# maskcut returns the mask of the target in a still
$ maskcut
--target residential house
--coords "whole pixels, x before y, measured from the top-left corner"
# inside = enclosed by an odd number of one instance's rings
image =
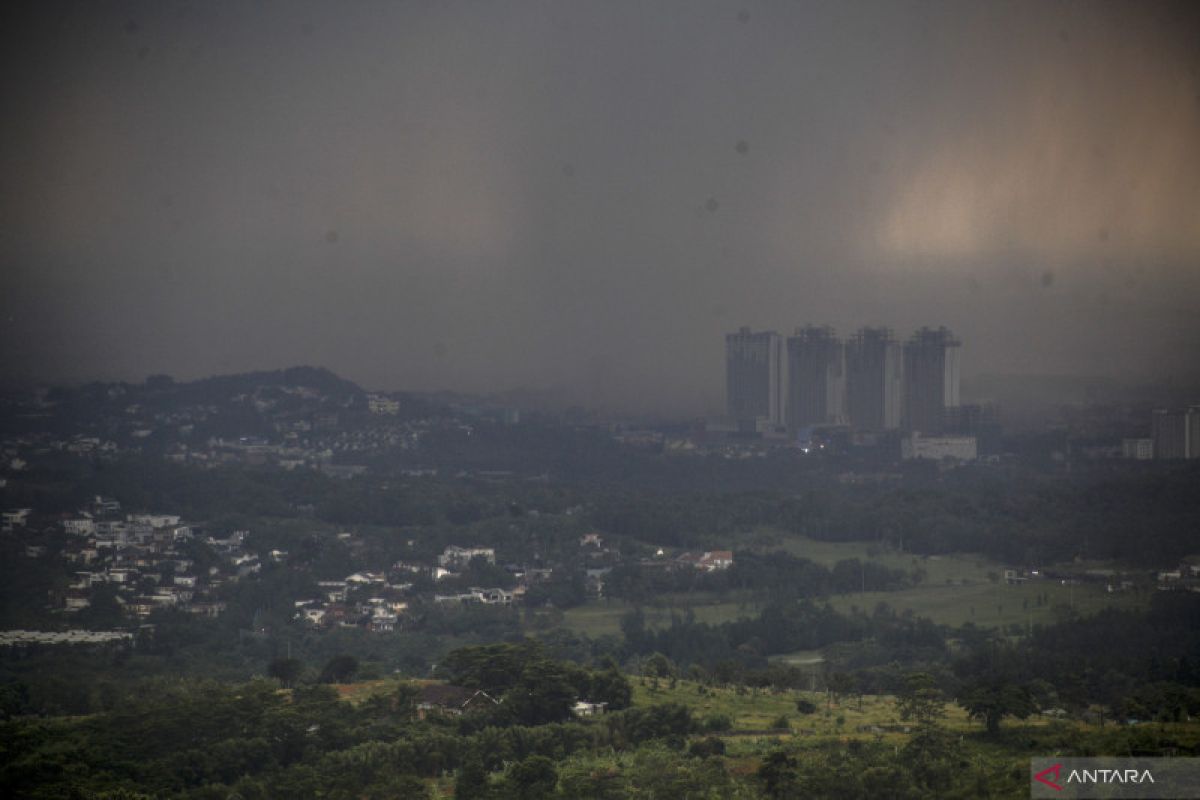
[[[482,710],[499,704],[500,702],[483,690],[476,690],[444,684],[428,684],[421,687],[417,699],[416,705],[419,717],[423,719],[430,713],[444,714],[457,716],[477,710]]]
[[[442,567],[460,569],[467,566],[474,558],[484,558],[488,563],[495,564],[495,549],[485,547],[461,547],[450,544],[438,558],[439,563]]]

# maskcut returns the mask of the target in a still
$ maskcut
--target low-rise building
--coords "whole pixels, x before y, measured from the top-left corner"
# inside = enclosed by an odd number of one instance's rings
[[[450,544],[438,558],[439,565],[445,568],[460,569],[467,566],[475,558],[482,558],[491,564],[495,564],[495,549],[487,547],[461,547]]]
[[[977,458],[977,442],[974,436],[926,436],[916,432],[901,441],[901,457],[906,460],[917,459],[973,461]]]

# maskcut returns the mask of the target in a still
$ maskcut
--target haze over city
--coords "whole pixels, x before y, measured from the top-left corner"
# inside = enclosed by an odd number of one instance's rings
[[[797,324],[830,324],[846,335],[861,325],[948,326],[964,340],[964,378],[981,373],[1095,375],[1144,380],[1193,375],[1200,327],[1200,16],[1190,3],[605,3],[601,4],[47,3],[5,11],[0,216],[0,370],[17,381],[139,380],[155,372],[186,378],[295,364],[321,364],[370,388],[490,392],[524,388],[603,408],[709,414],[723,408],[723,336],[742,324],[788,332]]]

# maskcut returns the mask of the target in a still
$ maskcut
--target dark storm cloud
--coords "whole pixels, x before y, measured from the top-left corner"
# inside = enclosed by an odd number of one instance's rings
[[[184,376],[296,363],[324,364],[368,385],[390,388],[554,388],[592,405],[703,411],[719,406],[722,333],[740,323],[783,329],[804,322],[952,325],[966,339],[968,371],[1120,372],[1187,369],[1196,354],[1200,250],[1200,29],[1186,4],[702,4],[684,3],[38,4],[6,14],[0,261],[3,266],[4,369],[11,375],[48,378],[135,377],[161,370]]]

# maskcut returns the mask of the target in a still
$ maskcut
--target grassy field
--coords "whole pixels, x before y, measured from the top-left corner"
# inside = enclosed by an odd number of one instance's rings
[[[733,736],[873,736],[877,735],[876,728],[902,727],[907,724],[899,719],[893,697],[881,695],[842,698],[833,703],[824,693],[794,692],[773,693],[765,690],[715,688],[680,680],[673,689],[661,679],[657,688],[639,678],[631,678],[634,688],[634,705],[652,705],[671,702],[684,704],[690,708],[701,723],[710,716],[721,715],[729,717],[733,723],[732,729],[722,735]],[[978,730],[982,725],[970,721],[962,709],[948,704],[944,726],[956,730]],[[817,713],[804,715],[797,712],[796,703],[799,698],[808,699],[818,707]],[[768,733],[780,716],[788,718],[789,729]]]
[[[633,677],[635,707],[678,702],[690,708],[700,725],[717,714],[733,720],[730,730],[691,734],[689,741],[715,735],[725,743],[724,766],[730,775],[743,778],[752,777],[767,756],[785,746],[791,753],[836,742],[844,746],[852,740],[879,741],[901,749],[908,741],[912,723],[899,720],[894,697],[882,695],[843,698],[833,704],[821,693],[759,691],[704,687],[690,681],[680,681],[671,689],[664,680],[655,688]],[[940,726],[967,737],[976,754],[986,752],[1000,759],[1008,759],[1018,769],[1024,768],[1031,753],[1007,742],[982,739],[983,724],[968,718],[963,708],[948,702]],[[636,763],[637,751],[577,753],[559,763],[560,774],[582,765],[595,774],[612,774],[629,770]],[[1035,730],[1054,731],[1059,736],[1095,734],[1101,729],[1082,722],[1035,716],[1025,720],[1006,719],[1002,729],[1026,731],[1031,739]],[[1170,735],[1184,742],[1197,740],[1196,723],[1156,725],[1157,735]],[[453,797],[453,778],[425,781],[435,798]],[[799,714],[795,702],[802,697],[818,706],[815,714]],[[787,729],[774,727],[781,717],[787,717]],[[1118,730],[1110,722],[1107,731]]]
[[[758,606],[747,602],[721,602],[704,595],[696,595],[691,598],[660,599],[665,605],[643,607],[646,625],[652,628],[669,627],[673,615],[682,617],[689,608],[698,621],[716,624],[741,618],[755,616],[758,612]],[[621,601],[612,600],[589,604],[567,610],[564,614],[563,626],[594,637],[608,634],[620,635],[620,618],[632,610],[633,606]]]
[[[692,681],[679,680],[672,689],[667,680],[659,680],[656,687],[652,679],[628,676],[634,691],[633,706],[646,706],[667,703],[680,703],[690,708],[701,722],[712,715],[724,715],[732,720],[732,729],[723,733],[730,736],[761,735],[874,735],[873,731],[863,731],[859,727],[904,725],[896,714],[894,698],[880,695],[842,698],[834,703],[823,693],[794,691],[775,693],[766,690],[708,687]],[[392,694],[403,683],[411,683],[408,679],[386,678],[333,686],[343,700],[357,705],[372,697]],[[947,705],[946,726],[963,730],[981,727],[966,718],[965,712],[956,706]],[[797,710],[795,701],[804,697],[818,706],[818,712],[803,716]],[[781,715],[788,717],[790,729],[764,734]],[[415,681],[423,685],[433,681]]]
[[[1085,616],[1107,607],[1136,607],[1148,601],[1148,592],[1107,593],[1102,585],[1065,586],[1050,580],[1010,586],[999,580],[1005,566],[976,555],[920,556],[883,549],[869,542],[824,542],[764,529],[748,536],[746,544],[753,549],[768,551],[781,549],[829,567],[841,560],[855,558],[874,561],[890,568],[924,572],[922,583],[914,588],[887,592],[855,593],[830,597],[831,604],[842,612],[856,607],[869,612],[882,602],[899,612],[908,611],[939,623],[956,626],[969,622],[985,627],[1050,623],[1058,620],[1071,609]],[[697,620],[714,624],[758,614],[759,606],[754,596],[744,595],[732,601],[701,593],[662,596],[654,606],[643,607],[648,627],[669,626],[673,614],[682,616],[689,608]],[[619,633],[620,618],[633,607],[623,602],[610,599],[565,611],[564,626],[593,637]]]
[[[902,569],[909,572],[918,568],[926,572],[926,582],[944,585],[946,581],[965,581],[980,582],[988,580],[988,572],[1002,573],[1002,566],[983,557],[964,554],[941,556],[921,556],[888,549],[871,542],[830,542],[815,540],[802,536],[764,529],[753,535],[753,549],[764,551],[783,550],[830,568],[839,561],[854,558],[876,562],[893,569]]]
[[[1079,614],[1088,615],[1107,607],[1135,607],[1148,601],[1149,595],[1145,592],[1107,593],[1103,587],[1090,585],[1064,586],[1052,580],[1011,586],[1000,583],[981,583],[961,585],[923,585],[910,589],[888,592],[870,592],[831,597],[831,604],[840,611],[847,611],[854,607],[869,611],[882,602],[901,612],[910,611],[916,616],[929,618],[939,623],[956,626],[970,622],[983,627],[996,627],[1016,624],[1022,626],[1059,621],[1073,609]],[[1038,605],[1039,594],[1044,600]]]

